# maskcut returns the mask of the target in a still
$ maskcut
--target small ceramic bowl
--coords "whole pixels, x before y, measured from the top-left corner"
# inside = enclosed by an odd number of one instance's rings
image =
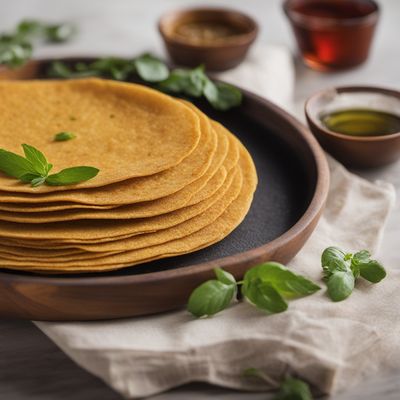
[[[315,94],[308,99],[305,105],[305,114],[310,128],[324,149],[337,159],[347,166],[357,168],[376,167],[391,163],[400,158],[400,132],[378,136],[352,136],[339,133],[330,130],[324,126],[321,120],[321,116],[327,113],[351,108],[364,109],[387,112],[400,116],[400,91],[383,88],[355,86],[357,87],[341,87],[333,89],[328,89]]]
[[[219,71],[229,69],[235,67],[243,61],[251,45],[256,38],[258,31],[257,23],[250,17],[240,12],[231,9],[207,8],[194,8],[190,9],[170,12],[162,16],[159,21],[159,30],[164,41],[165,46],[173,62],[179,65],[183,65],[193,67],[202,64],[209,70]],[[195,38],[179,34],[181,27],[190,25],[199,27],[198,26],[202,24],[215,24],[226,27],[232,30],[233,34],[223,39],[211,40],[194,40]]]

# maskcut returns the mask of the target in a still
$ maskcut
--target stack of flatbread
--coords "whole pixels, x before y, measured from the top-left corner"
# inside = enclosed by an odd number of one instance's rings
[[[0,83],[0,112],[1,126],[0,147],[21,155],[21,144],[26,143],[42,151],[56,170],[81,165],[93,166],[101,170],[95,178],[75,185],[32,187],[0,172],[0,267],[19,270],[56,273],[106,271],[135,265],[157,259],[193,252],[211,245],[223,239],[239,225],[249,210],[257,182],[256,170],[248,152],[235,136],[220,124],[210,119],[193,105],[139,85],[95,79],[64,81],[33,81]],[[54,135],[61,131],[73,132],[77,138],[61,142],[54,141]]]

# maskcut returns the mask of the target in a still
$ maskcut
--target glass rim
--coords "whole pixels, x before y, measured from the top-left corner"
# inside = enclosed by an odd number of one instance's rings
[[[360,0],[373,6],[373,10],[367,14],[359,17],[341,18],[330,17],[312,16],[306,15],[298,11],[291,9],[291,5],[298,0],[285,0],[282,6],[285,13],[291,22],[311,27],[313,26],[318,27],[326,27],[349,26],[356,26],[372,24],[376,23],[380,12],[380,8],[377,2],[373,0]],[[336,0],[330,0],[329,3],[334,3]]]

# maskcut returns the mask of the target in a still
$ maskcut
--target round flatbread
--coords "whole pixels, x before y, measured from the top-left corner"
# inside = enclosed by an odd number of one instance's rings
[[[170,241],[171,238],[178,239],[194,233],[215,221],[227,208],[235,199],[239,195],[242,185],[242,177],[240,169],[238,167],[231,171],[230,175],[227,179],[227,187],[221,190],[217,200],[212,203],[207,209],[198,215],[173,227],[146,234],[132,236],[128,238],[107,243],[87,245],[77,245],[72,249],[65,249],[61,250],[57,249],[49,250],[41,249],[12,248],[4,245],[0,245],[0,256],[4,259],[16,260],[41,261],[48,262],[50,254],[52,262],[61,261],[67,261],[91,259],[92,255],[97,258],[100,254],[104,256],[152,246]]]
[[[205,114],[196,113],[183,103],[173,100],[181,106],[187,109],[200,120],[201,132],[200,139],[194,151],[179,164],[162,172],[148,176],[131,179],[121,182],[101,187],[95,187],[88,189],[65,190],[53,193],[39,193],[41,187],[33,188],[28,185],[29,193],[13,193],[6,191],[2,191],[0,186],[0,202],[27,203],[74,202],[81,204],[106,205],[119,205],[130,204],[158,199],[175,193],[204,175],[211,163],[217,149],[217,136]],[[114,169],[119,170],[120,166],[116,165]],[[100,160],[103,156],[96,155]]]
[[[201,249],[221,240],[236,228],[244,218],[247,213],[250,206],[257,183],[257,176],[253,161],[245,148],[241,145],[240,152],[240,159],[239,163],[242,174],[243,180],[242,188],[239,195],[224,212],[223,214],[212,223],[199,231],[179,239],[172,240],[162,244],[124,252],[90,260],[76,261],[43,262],[40,266],[35,262],[11,260],[1,260],[2,264],[5,268],[20,269],[29,271],[52,272],[64,273],[69,272],[83,272],[106,271],[130,266],[157,259],[183,254]]]
[[[194,151],[197,146],[201,135],[198,117],[195,113],[176,100],[155,90],[140,85],[97,79],[82,79],[57,81],[46,80],[34,81],[0,81],[0,111],[2,130],[0,141],[0,148],[21,154],[21,144],[26,143],[35,147],[44,153],[56,172],[65,168],[82,165],[97,167],[101,171],[96,178],[70,187],[41,185],[35,189],[35,193],[43,193],[103,186],[133,178],[152,175],[169,169],[179,164]],[[30,186],[1,174],[0,179],[1,191],[33,193]],[[63,131],[76,133],[76,139],[63,142],[54,142],[54,135]]]

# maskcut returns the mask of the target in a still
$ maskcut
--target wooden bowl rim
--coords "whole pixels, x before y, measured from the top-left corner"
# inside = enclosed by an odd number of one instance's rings
[[[233,48],[250,45],[256,38],[258,34],[259,27],[255,19],[244,13],[235,9],[219,7],[194,7],[192,8],[186,8],[169,11],[163,14],[158,21],[158,29],[164,40],[172,44],[177,44],[188,48],[209,50],[216,49]],[[210,44],[192,43],[183,39],[181,39],[169,34],[165,29],[165,19],[172,18],[178,19],[187,14],[199,13],[197,12],[212,12],[224,14],[227,13],[234,14],[246,19],[252,29],[248,32],[235,35],[234,40],[227,42],[214,43]]]
[[[293,241],[315,223],[324,207],[328,195],[330,176],[328,164],[324,152],[315,138],[305,125],[275,104],[263,98],[244,89],[240,88],[244,96],[268,108],[295,128],[308,147],[314,159],[316,174],[316,181],[314,193],[307,208],[299,220],[287,231],[273,240],[263,245],[244,252],[202,263],[174,269],[135,275],[117,276],[50,277],[41,275],[19,275],[12,270],[8,272],[0,272],[1,280],[14,284],[19,282],[30,283],[35,283],[39,281],[41,285],[76,286],[95,286],[104,285],[122,286],[131,285],[133,281],[138,284],[149,282],[157,282],[161,284],[168,280],[173,280],[177,274],[181,277],[199,273],[208,272],[217,266],[224,268],[246,263],[250,263],[258,256],[267,252],[273,252],[289,242]]]
[[[306,102],[304,107],[304,111],[307,118],[313,125],[317,129],[320,134],[331,137],[334,141],[339,142],[345,141],[349,142],[366,143],[370,143],[385,142],[395,140],[400,137],[400,131],[392,134],[377,136],[351,136],[332,131],[317,123],[314,117],[310,114],[309,110],[312,103],[328,92],[333,91],[340,93],[374,92],[398,98],[400,101],[400,91],[393,89],[374,86],[342,86],[325,89],[318,92],[309,97]]]

